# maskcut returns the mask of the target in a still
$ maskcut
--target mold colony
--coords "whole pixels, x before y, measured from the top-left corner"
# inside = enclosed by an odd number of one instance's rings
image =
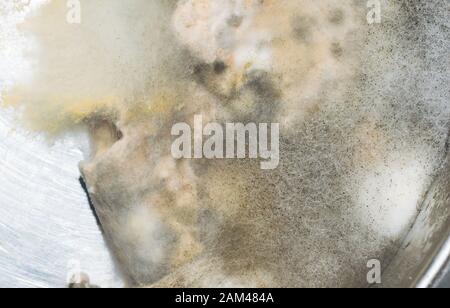
[[[22,110],[27,126],[54,136],[79,124],[88,127],[92,143],[91,155],[80,168],[112,249],[131,285],[207,287],[221,286],[282,287],[366,286],[367,260],[380,259],[385,265],[393,254],[416,214],[416,208],[441,159],[449,113],[445,94],[431,104],[421,98],[426,87],[420,76],[427,70],[435,70],[437,53],[427,53],[428,43],[405,36],[412,14],[404,4],[385,4],[386,22],[374,27],[366,24],[366,4],[355,1],[265,0],[99,1],[82,1],[83,19],[80,25],[68,25],[63,18],[66,8],[60,1],[51,1],[32,13],[20,30],[35,41],[37,45],[24,56],[35,63],[30,82],[17,82],[8,92]],[[202,115],[205,122],[231,122],[280,123],[280,166],[274,170],[261,170],[257,160],[176,160],[171,155],[171,126],[180,122],[190,123],[196,114]],[[432,11],[434,5],[413,1],[415,6]]]

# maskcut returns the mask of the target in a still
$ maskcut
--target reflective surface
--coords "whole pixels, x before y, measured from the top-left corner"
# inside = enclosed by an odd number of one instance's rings
[[[79,180],[78,162],[82,159],[82,152],[75,145],[73,137],[51,146],[35,137],[24,135],[14,130],[9,120],[2,111],[0,118],[0,249],[0,287],[66,287],[69,279],[80,271],[88,275],[92,284],[104,287],[114,287],[121,286],[120,280],[115,272],[113,263]]]
[[[399,252],[387,268],[384,274],[383,285],[387,287],[410,287],[410,286],[422,288],[433,287],[448,286],[450,282],[449,276],[450,246],[450,156],[447,155],[441,169],[434,182],[431,186],[423,203],[421,211],[414,225],[406,238]]]

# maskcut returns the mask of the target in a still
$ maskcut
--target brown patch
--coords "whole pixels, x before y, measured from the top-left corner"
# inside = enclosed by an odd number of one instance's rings
[[[342,25],[345,19],[345,14],[342,10],[338,9],[337,9],[330,14],[329,19],[330,23],[337,25]]]
[[[336,42],[331,44],[331,51],[333,55],[337,58],[343,57],[344,51],[340,43]]]
[[[294,36],[299,42],[305,43],[309,42],[312,38],[313,35],[312,32],[315,21],[313,18],[305,16],[297,16],[292,19],[292,25]]]
[[[243,21],[243,17],[242,16],[234,15],[228,20],[228,25],[235,28],[239,28],[241,25]]]

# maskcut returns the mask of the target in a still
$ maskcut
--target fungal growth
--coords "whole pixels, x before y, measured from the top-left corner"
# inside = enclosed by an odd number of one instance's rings
[[[153,0],[80,0],[82,12],[80,23],[68,23],[66,1],[32,1],[21,22],[6,22],[0,33],[0,65],[12,71],[11,63],[29,63],[15,68],[19,72],[12,83],[2,85],[2,105],[14,107],[21,125],[54,139],[64,132],[81,127],[89,132],[92,147],[87,159],[80,163],[80,171],[109,245],[131,286],[194,287],[350,287],[367,286],[367,261],[377,259],[387,266],[416,216],[421,200],[442,159],[450,116],[448,85],[448,22],[437,1],[383,1],[383,23],[368,24],[366,1],[340,0]],[[194,128],[193,118],[200,115],[205,123],[279,123],[279,163],[275,169],[262,170],[257,159],[179,159],[171,154],[173,125],[183,122]],[[17,45],[13,54],[5,48],[6,35],[14,35]],[[0,14],[5,21],[17,9],[1,4]],[[430,45],[430,34],[442,36],[441,45]]]

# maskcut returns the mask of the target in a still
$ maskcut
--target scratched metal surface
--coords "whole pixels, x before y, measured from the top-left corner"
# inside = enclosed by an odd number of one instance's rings
[[[104,287],[119,287],[121,283],[96,221],[92,213],[85,195],[78,181],[79,175],[77,164],[82,158],[82,153],[73,140],[69,138],[50,147],[39,137],[26,135],[13,129],[10,119],[3,111],[0,116],[0,287],[66,287],[68,277],[80,271],[89,275],[92,284]]]
[[[104,287],[114,287],[122,285],[84,192],[78,180],[79,176],[78,164],[83,158],[79,142],[82,138],[69,137],[51,146],[38,136],[32,136],[21,131],[13,123],[12,113],[2,108],[0,115],[0,287],[65,287],[69,278],[80,272],[86,273],[90,278],[92,284]],[[20,52],[32,43],[17,34],[15,28],[27,13],[26,6],[21,6],[18,1],[0,1],[0,90],[5,89],[17,79],[26,77],[29,68],[22,58]],[[36,6],[46,0],[32,1]]]

